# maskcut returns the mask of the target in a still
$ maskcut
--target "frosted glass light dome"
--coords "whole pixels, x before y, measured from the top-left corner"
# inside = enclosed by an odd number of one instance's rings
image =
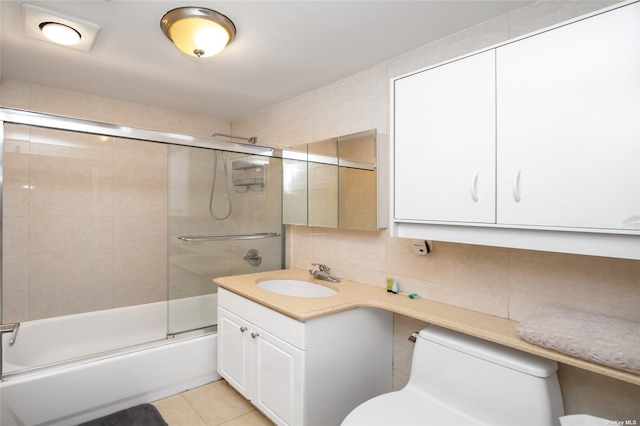
[[[235,37],[236,29],[232,21],[224,15],[210,9],[194,7],[185,7],[171,10],[164,15],[160,23],[163,33],[182,51],[190,56],[201,57],[211,57],[223,50]]]

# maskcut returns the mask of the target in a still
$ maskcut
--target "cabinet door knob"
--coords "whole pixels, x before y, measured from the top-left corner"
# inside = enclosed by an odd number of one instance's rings
[[[471,183],[470,190],[471,188],[471,195],[472,199],[474,202],[478,202],[477,187],[478,172],[475,172],[472,178]]]
[[[518,170],[515,175],[512,183],[512,187],[513,197],[515,202],[519,202],[521,201],[520,188],[520,178],[521,170]]]
[[[244,326],[241,326],[240,329],[241,333],[243,333],[248,330],[248,328]]]
[[[259,333],[257,332],[253,332],[252,334],[251,332],[251,337],[255,339],[257,337],[259,337]]]

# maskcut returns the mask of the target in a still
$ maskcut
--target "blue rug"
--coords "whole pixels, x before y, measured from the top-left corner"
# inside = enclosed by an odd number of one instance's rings
[[[156,407],[150,404],[142,404],[93,420],[83,423],[78,426],[168,426],[156,408]]]

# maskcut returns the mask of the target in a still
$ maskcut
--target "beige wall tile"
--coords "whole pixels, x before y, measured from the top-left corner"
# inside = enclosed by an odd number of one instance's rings
[[[8,124],[5,127],[4,153],[3,166],[3,181],[2,194],[3,200],[2,213],[5,217],[12,216],[29,216],[29,189],[30,185],[29,172],[29,134],[28,127]]]
[[[114,216],[114,241],[113,245],[115,249],[128,248],[136,248],[145,249],[148,247],[166,247],[168,235],[168,222],[166,216]]]
[[[166,300],[168,283],[167,272],[167,252],[166,245],[158,247],[148,247],[143,250],[139,248],[118,249],[114,251],[113,294],[113,307],[117,307],[162,301]]]
[[[27,110],[30,110],[31,87],[29,84],[13,80],[2,79],[0,81],[0,103],[3,107]]]
[[[384,267],[386,260],[385,242],[386,238],[385,231],[373,232],[340,230],[329,228],[323,228],[315,227],[314,231],[313,244],[313,262],[328,264],[332,269],[332,274],[343,278],[382,286],[384,282]]]
[[[166,177],[155,175],[143,169],[133,169],[127,168],[118,170],[114,179],[114,214],[117,216],[160,216],[167,214],[168,208],[167,182]]]
[[[21,321],[165,299],[167,292],[167,268],[168,158],[166,145],[35,128],[8,126],[5,144],[4,227],[4,317]],[[232,124],[226,120],[189,115],[13,81],[1,80],[2,105],[105,122],[114,122],[117,115],[119,124],[137,126],[207,138],[215,131],[229,132]],[[119,282],[114,283],[114,268],[118,268]],[[136,252],[146,253],[141,258]]]
[[[553,304],[600,314],[636,321],[640,321],[640,261],[519,250],[512,250],[510,265],[510,318],[517,320],[521,320],[534,313],[537,306],[543,304]]]
[[[119,101],[115,101],[114,106],[114,122],[120,125],[126,125],[134,127],[175,133],[179,133],[182,129],[179,116],[176,112],[149,106]]]
[[[29,225],[30,221],[28,216],[9,216],[3,218],[2,240],[3,248],[3,254],[22,255],[29,254]]]
[[[461,31],[453,35],[416,49],[389,62],[388,72],[389,78],[393,78],[420,70],[457,57],[466,54],[491,46],[509,39],[509,30],[510,22],[507,14]]]
[[[279,127],[278,125],[283,122],[287,122],[294,118],[312,116],[315,102],[315,96],[314,92],[308,92],[304,94],[290,99],[272,106],[266,109],[264,119],[269,126]]]
[[[40,156],[42,157],[32,157],[30,185],[34,188],[30,190],[30,210],[32,216],[50,216],[54,215],[73,216],[85,216],[94,215],[98,216],[111,215],[113,208],[113,169],[93,167],[87,162]]]
[[[565,414],[586,414],[611,420],[623,421],[627,420],[637,421],[640,410],[640,386],[620,381],[571,366],[560,364],[558,372],[565,410]]]
[[[574,18],[589,13],[605,8],[620,2],[619,0],[608,1],[598,0],[592,0],[590,1],[537,1],[509,13],[510,31],[510,38],[518,37]]]
[[[312,262],[316,262],[314,255],[314,235],[313,228],[304,226],[287,225],[287,253],[288,261],[287,266],[292,267],[296,267],[306,269],[310,268]]]
[[[3,322],[18,322],[30,320],[29,301],[29,290],[11,291],[3,291],[2,312],[2,318]]]
[[[106,309],[111,308],[112,292],[111,286],[106,286],[68,285],[68,286],[52,288],[39,288],[30,290],[29,300],[30,310],[30,320],[40,319],[77,313]]]
[[[314,140],[320,140],[358,132],[375,128],[380,132],[386,134],[387,132],[387,120],[388,100],[387,91],[382,91],[376,92],[330,107],[322,109],[316,109],[314,120]]]
[[[336,107],[340,105],[352,102],[356,99],[363,98],[368,98],[372,93],[383,92],[387,89],[389,82],[387,76],[387,65],[383,63],[343,79],[320,88],[314,91],[314,107],[316,112]]]
[[[276,147],[283,148],[306,143],[314,142],[313,129],[314,117],[312,113],[301,115],[288,119],[280,119],[277,125],[273,124],[269,124],[267,135],[265,138],[266,145]],[[261,139],[258,144],[262,144]]]
[[[31,96],[30,109],[34,111],[86,119],[104,122],[113,122],[114,118],[114,101],[109,99],[78,93],[50,88],[42,86],[31,85]]]
[[[29,233],[31,253],[54,252],[68,250],[98,250],[113,247],[113,219],[108,216],[93,217],[89,216],[49,216],[43,216],[31,220]]]
[[[113,254],[112,250],[97,248],[93,250],[60,250],[31,254],[29,271],[30,282],[29,286],[31,290],[38,289],[47,289],[63,291],[68,287],[101,287],[110,288],[113,280]]]
[[[269,136],[266,121],[266,110],[262,110],[245,118],[236,122],[232,122],[232,134],[236,136],[249,137],[257,137],[260,145],[262,145],[264,141],[265,146],[269,141]]]
[[[15,292],[28,291],[29,287],[29,264],[30,258],[29,254],[11,254],[4,252],[3,255],[2,286],[3,291],[8,293]]]
[[[186,115],[179,115],[179,133],[201,138],[206,139],[210,139],[214,132],[227,133],[231,133],[231,123],[226,120],[205,117]]]
[[[408,340],[412,333],[418,332],[428,324],[399,314],[394,314],[394,346],[393,359],[394,377],[393,390],[399,390],[407,384],[411,370],[413,351],[416,344]]]

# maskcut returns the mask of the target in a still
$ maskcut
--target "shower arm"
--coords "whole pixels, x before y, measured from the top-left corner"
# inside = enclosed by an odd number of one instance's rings
[[[211,136],[212,140],[219,136],[228,138],[233,139],[245,140],[246,141],[250,144],[255,145],[257,144],[257,137],[248,137],[250,138],[238,136],[220,133],[215,133]]]

